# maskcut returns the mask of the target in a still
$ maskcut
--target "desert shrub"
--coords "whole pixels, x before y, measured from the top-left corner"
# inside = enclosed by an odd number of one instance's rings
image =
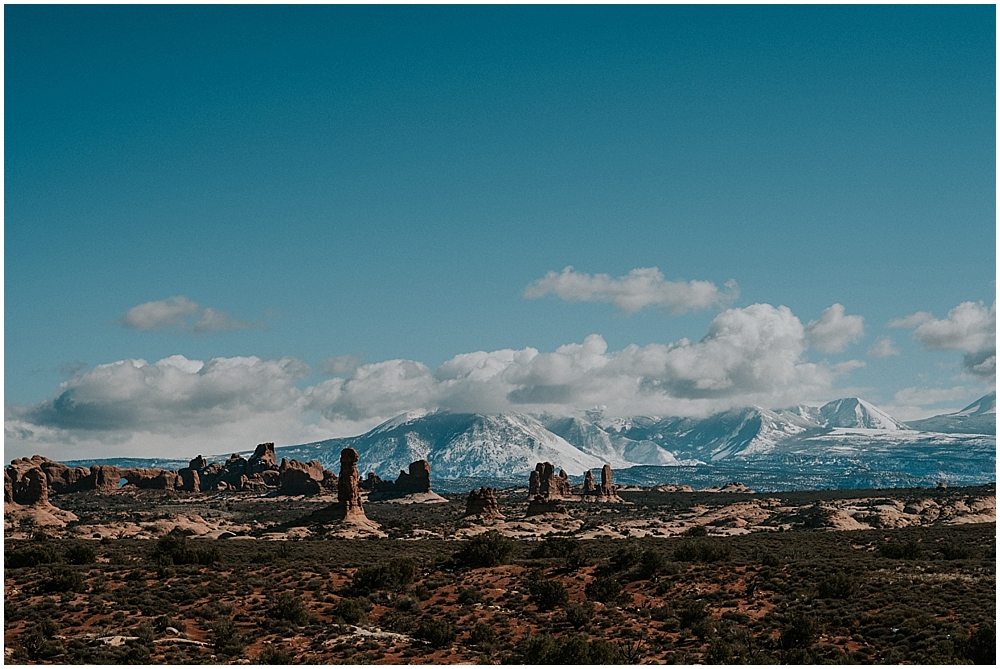
[[[718,665],[731,663],[734,655],[732,646],[728,643],[720,639],[715,639],[708,646],[706,657],[710,664]]]
[[[622,595],[622,586],[617,580],[611,577],[603,576],[599,576],[585,586],[585,593],[588,599],[607,604],[614,603],[620,599]]]
[[[352,580],[351,588],[356,594],[365,595],[375,591],[386,590],[397,592],[404,590],[413,582],[416,574],[416,563],[410,558],[394,558],[387,563],[371,566],[362,566],[356,571]]]
[[[465,542],[463,547],[453,557],[457,565],[465,567],[493,567],[508,563],[513,554],[516,547],[516,542],[495,530],[491,530],[471,538]]]
[[[291,592],[283,592],[271,601],[266,612],[266,617],[270,619],[287,621],[297,625],[304,625],[309,622],[310,616],[300,597]]]
[[[287,665],[293,663],[293,656],[289,650],[280,644],[271,644],[266,646],[257,657],[256,663],[264,665]]]
[[[35,567],[42,564],[48,564],[59,563],[63,561],[63,556],[54,546],[43,543],[38,543],[4,553],[4,568]]]
[[[530,553],[529,557],[536,559],[545,558],[564,558],[566,567],[571,570],[575,570],[587,564],[587,560],[579,541],[572,537],[550,537],[545,539]]]
[[[945,560],[953,560],[968,559],[973,557],[974,551],[968,546],[952,542],[940,544],[939,548]]]
[[[726,543],[715,541],[694,541],[683,543],[676,548],[673,555],[673,560],[684,562],[696,562],[713,563],[728,560],[732,553],[732,548]]]
[[[560,582],[545,579],[534,574],[533,577],[528,579],[527,585],[530,599],[540,611],[550,610],[557,607],[564,607],[570,600],[566,589]]]
[[[457,634],[455,627],[446,620],[440,619],[424,619],[420,623],[417,629],[414,633],[414,637],[425,641],[434,648],[444,648],[450,646],[454,640]]]
[[[77,544],[69,546],[64,553],[64,558],[67,563],[74,565],[84,565],[94,563],[96,556],[95,551],[89,544]]]
[[[575,634],[562,637],[554,637],[548,633],[530,635],[519,643],[517,649],[521,662],[532,665],[553,664],[572,664],[576,665],[595,664],[621,664],[626,661],[618,647],[606,641],[601,640],[589,641],[584,636]]]
[[[787,650],[809,648],[819,635],[819,628],[815,620],[811,617],[804,614],[795,614],[781,632],[780,641],[782,648]]]
[[[632,573],[637,580],[648,580],[653,578],[666,569],[667,565],[666,559],[657,550],[649,549],[642,553],[636,566]]]
[[[231,619],[223,618],[211,626],[211,637],[216,654],[228,657],[232,657],[240,655],[243,651],[245,647],[245,642],[236,625]]]
[[[457,603],[461,605],[468,605],[483,601],[483,597],[481,591],[477,588],[472,587],[468,588],[459,588],[457,595]]]
[[[708,531],[706,527],[701,525],[696,525],[689,528],[682,533],[686,536],[693,537],[704,537],[708,535]]]
[[[899,541],[891,541],[883,544],[879,548],[879,552],[882,557],[890,559],[917,559],[921,554],[920,546],[914,541],[903,542]]]
[[[634,566],[638,564],[641,558],[641,555],[637,548],[631,546],[627,546],[618,549],[610,559],[610,568],[613,574],[629,570]]]
[[[677,616],[682,628],[693,628],[699,623],[707,619],[710,615],[703,600],[688,600],[677,609]]]
[[[40,585],[40,591],[48,593],[83,592],[87,589],[82,575],[78,572],[66,567],[56,566],[51,571],[49,576]]]
[[[594,607],[593,602],[587,602],[583,604],[571,604],[565,608],[567,621],[573,628],[584,630],[589,628],[593,617]]]
[[[842,573],[838,573],[827,577],[819,583],[819,597],[831,599],[848,599],[857,595],[860,589],[855,578],[847,574]]]
[[[470,633],[470,641],[473,645],[480,646],[491,646],[496,643],[497,639],[496,630],[492,626],[485,623],[479,622],[473,628]]]
[[[356,625],[366,618],[366,608],[363,603],[356,599],[341,599],[334,607],[333,612],[334,618],[339,620],[346,624]]]
[[[150,553],[150,558],[161,566],[194,564],[205,565],[210,565],[220,562],[223,557],[221,550],[215,545],[202,549],[197,549],[191,545],[186,536],[168,534],[157,541]]]
[[[983,622],[959,644],[958,650],[960,655],[977,665],[996,665],[996,631],[994,622]]]

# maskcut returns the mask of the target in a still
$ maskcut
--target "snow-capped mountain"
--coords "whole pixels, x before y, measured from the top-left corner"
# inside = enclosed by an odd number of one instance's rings
[[[584,419],[571,417],[561,418],[543,417],[542,422],[547,429],[586,453],[598,458],[616,468],[626,468],[638,464],[668,466],[677,466],[682,464],[671,452],[649,440],[633,440],[616,431],[606,429],[597,423]]]
[[[911,421],[907,424],[913,429],[932,432],[970,434],[996,435],[996,393],[994,392],[980,398],[960,411],[947,414],[943,414],[920,420]]]
[[[819,412],[823,420],[822,427],[839,428],[857,428],[887,430],[892,431],[909,429],[907,427],[873,405],[858,398],[845,398],[828,403],[821,407]]]
[[[547,461],[573,475],[581,475],[588,469],[600,469],[605,461],[582,451],[548,430],[534,417],[513,413],[488,415],[441,412],[397,417],[360,436],[278,449],[280,456],[303,460],[317,459],[327,468],[338,471],[341,448],[353,447],[359,452],[358,470],[363,475],[371,471],[384,478],[394,478],[413,461],[427,459],[434,478],[527,476],[538,462]]]
[[[526,478],[537,462],[548,461],[576,476],[607,463],[617,470],[638,466],[687,466],[703,464],[757,467],[769,464],[780,467],[801,462],[845,457],[863,463],[868,454],[895,462],[915,458],[946,470],[950,453],[961,452],[963,439],[980,452],[987,440],[995,444],[995,393],[958,412],[906,425],[860,398],[843,398],[818,407],[804,405],[772,410],[754,406],[722,412],[702,419],[675,417],[604,417],[596,410],[577,417],[530,416],[512,413],[485,415],[446,412],[403,414],[362,435],[277,449],[280,456],[307,461],[315,458],[328,468],[338,472],[340,451],[348,446],[358,450],[360,473],[374,472],[383,478],[392,478],[418,458],[430,461],[433,478],[446,479],[465,477]],[[942,435],[945,431],[985,436]],[[987,420],[992,427],[989,433],[980,431]]]

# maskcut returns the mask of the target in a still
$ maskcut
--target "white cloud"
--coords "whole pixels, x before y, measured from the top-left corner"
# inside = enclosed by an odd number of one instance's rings
[[[896,347],[894,341],[889,337],[882,335],[868,351],[868,355],[878,358],[883,358],[900,355],[900,351]]]
[[[835,303],[822,312],[820,320],[810,322],[806,327],[806,332],[809,343],[820,351],[826,353],[840,353],[851,343],[858,341],[864,336],[864,318],[857,315],[845,315],[845,309],[843,305]]]
[[[124,327],[143,332],[162,330],[180,326],[184,323],[186,317],[198,311],[198,304],[183,296],[175,296],[164,300],[147,302],[133,307],[120,317],[118,322]]]
[[[265,324],[261,321],[254,322],[232,319],[227,312],[206,307],[198,319],[193,326],[193,332],[198,333],[220,332],[240,330],[259,329],[266,329]]]
[[[9,451],[26,454],[85,444],[101,445],[104,454],[112,444],[119,454],[163,455],[150,449],[172,443],[169,451],[179,457],[249,448],[258,442],[297,443],[359,433],[404,411],[441,409],[489,413],[503,411],[569,413],[604,404],[609,415],[700,415],[744,405],[781,406],[830,395],[834,380],[864,363],[814,364],[803,359],[808,344],[805,326],[787,307],[757,304],[718,313],[699,342],[684,339],[670,344],[633,345],[613,352],[597,333],[545,353],[532,348],[474,352],[457,355],[434,370],[419,362],[401,359],[358,365],[356,360],[334,359],[323,361],[327,370],[342,374],[300,390],[298,383],[310,373],[306,365],[298,359],[217,358],[204,362],[175,355],[152,364],[142,360],[126,360],[98,366],[62,383],[52,399],[29,407],[8,407],[6,425]]]
[[[976,391],[964,386],[956,386],[951,388],[926,388],[908,387],[895,393],[893,402],[900,405],[919,406],[919,407],[946,402],[953,402],[965,400]]]
[[[955,350],[964,352],[963,367],[971,375],[987,379],[995,377],[996,367],[996,302],[989,307],[981,302],[965,302],[950,310],[945,319],[937,319],[927,312],[918,312],[910,316],[890,322],[891,327],[915,327],[914,336],[926,350]]]
[[[731,280],[725,284],[726,291],[720,290],[714,283],[707,281],[667,281],[657,267],[632,269],[627,275],[614,279],[607,274],[591,275],[574,271],[570,265],[559,273],[551,271],[541,278],[531,283],[524,291],[524,298],[535,299],[552,294],[566,301],[609,302],[626,314],[632,314],[648,306],[656,306],[675,314],[732,303],[738,296],[739,292],[736,282]]]
[[[317,366],[324,373],[333,376],[345,376],[353,374],[361,362],[357,356],[349,355],[333,357],[320,361]]]
[[[232,319],[227,312],[209,307],[203,307],[184,296],[175,296],[163,300],[147,302],[131,308],[116,321],[123,327],[143,332],[161,331],[171,329],[181,332],[189,331],[197,334],[254,329],[266,329],[266,324],[262,321],[255,322]]]
[[[888,322],[887,326],[893,328],[913,328],[929,320],[933,319],[933,315],[929,312],[920,311],[903,318],[895,319]]]

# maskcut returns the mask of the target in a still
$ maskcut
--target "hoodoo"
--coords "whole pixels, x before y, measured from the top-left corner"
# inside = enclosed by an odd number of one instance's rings
[[[505,517],[500,513],[498,502],[493,489],[489,487],[482,487],[478,490],[471,490],[467,499],[465,517],[476,516],[483,520],[490,519],[502,519]]]

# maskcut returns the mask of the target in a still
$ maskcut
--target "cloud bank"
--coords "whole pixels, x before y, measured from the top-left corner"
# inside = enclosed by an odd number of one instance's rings
[[[926,350],[955,350],[964,352],[963,363],[964,371],[976,377],[987,379],[995,378],[996,368],[996,301],[989,308],[982,302],[965,302],[950,310],[944,319],[936,319],[928,312],[918,312],[904,318],[891,321],[887,326],[899,328],[914,328],[914,336]]]
[[[311,370],[299,359],[264,360],[256,357],[215,358],[204,362],[175,355],[151,364],[143,360],[124,360],[95,367],[62,383],[53,397],[36,405],[7,408],[5,435],[8,451],[64,454],[71,445],[104,453],[115,443],[117,454],[162,455],[164,447],[181,457],[247,448],[262,440],[296,443],[359,433],[404,411],[438,409],[487,413],[503,411],[573,413],[602,404],[609,415],[701,415],[748,404],[779,406],[831,395],[835,380],[864,363],[813,363],[804,358],[811,341],[829,342],[850,337],[851,328],[832,329],[840,334],[823,334],[818,340],[787,307],[756,304],[719,313],[701,340],[636,346],[612,352],[598,333],[546,353],[533,348],[473,352],[457,355],[434,370],[418,361],[400,359],[364,364],[347,357],[327,359],[320,366],[339,376],[302,387]],[[827,322],[840,323],[846,318],[836,309]]]
[[[806,331],[809,342],[823,353],[839,353],[846,349],[847,345],[860,340],[864,335],[864,318],[857,315],[846,315],[844,305],[836,303],[822,312],[820,320],[810,322],[806,327]]]
[[[567,302],[609,302],[626,314],[631,314],[649,306],[656,306],[670,313],[677,314],[733,303],[739,294],[738,286],[733,279],[725,284],[726,290],[720,290],[714,283],[707,281],[667,281],[657,267],[632,269],[627,275],[614,279],[606,274],[591,275],[574,271],[570,265],[559,272],[551,271],[528,286],[523,294],[526,299],[536,299],[552,294]]]
[[[163,300],[147,302],[133,307],[115,321],[123,327],[141,332],[150,332],[172,330],[179,332],[192,332],[198,334],[205,334],[238,330],[265,329],[266,325],[261,321],[245,321],[233,319],[225,311],[204,307],[184,296],[175,296]]]

